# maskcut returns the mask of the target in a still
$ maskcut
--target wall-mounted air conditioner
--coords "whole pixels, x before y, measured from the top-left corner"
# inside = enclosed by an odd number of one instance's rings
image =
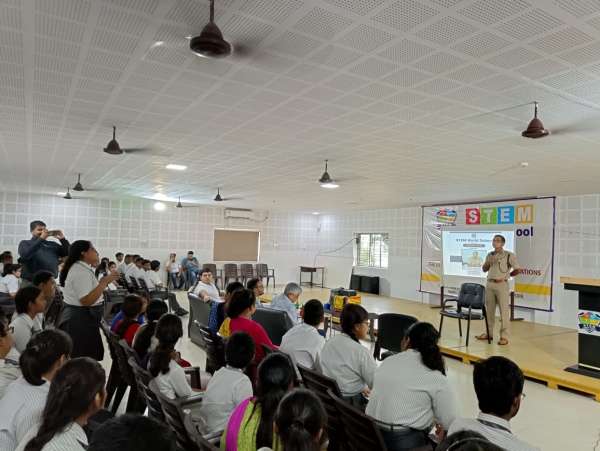
[[[224,213],[224,218],[241,219],[252,220],[252,221],[256,220],[256,216],[254,211],[250,209],[225,208]]]

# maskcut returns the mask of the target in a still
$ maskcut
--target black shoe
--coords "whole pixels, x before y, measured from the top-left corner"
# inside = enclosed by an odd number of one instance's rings
[[[178,316],[184,316],[188,314],[189,312],[186,310],[182,308],[180,308],[174,313]]]

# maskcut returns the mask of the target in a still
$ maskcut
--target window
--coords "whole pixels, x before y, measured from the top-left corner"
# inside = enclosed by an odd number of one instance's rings
[[[355,257],[354,262],[355,266],[361,267],[388,268],[388,234],[384,233],[358,233],[355,249]]]

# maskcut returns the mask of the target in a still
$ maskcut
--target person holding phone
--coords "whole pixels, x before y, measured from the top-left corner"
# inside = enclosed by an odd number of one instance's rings
[[[488,254],[482,268],[483,272],[487,272],[487,280],[485,298],[488,327],[489,329],[489,338],[493,339],[495,321],[496,305],[500,309],[501,321],[500,338],[497,345],[508,345],[508,341],[510,325],[509,305],[510,301],[510,290],[508,282],[509,278],[519,274],[519,266],[515,254],[509,251],[503,249],[505,242],[504,236],[500,235],[495,235],[492,242],[494,250]],[[485,333],[475,337],[479,340],[488,340],[488,335]]]
[[[22,275],[21,275],[23,286],[32,284],[33,276],[37,271],[44,270],[49,271],[56,277],[58,273],[59,258],[68,256],[70,245],[61,230],[48,230],[45,223],[40,220],[35,220],[30,223],[30,229],[32,236],[30,240],[24,240],[19,243],[18,251],[22,268]],[[57,239],[59,243],[46,240],[49,236]]]

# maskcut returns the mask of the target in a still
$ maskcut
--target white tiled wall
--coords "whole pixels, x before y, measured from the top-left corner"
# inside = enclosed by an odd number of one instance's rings
[[[222,207],[203,206],[177,209],[170,205],[166,212],[155,212],[151,200],[88,200],[82,199],[67,201],[59,197],[34,195],[25,193],[0,193],[0,250],[10,249],[15,252],[19,241],[29,237],[28,223],[33,219],[43,219],[50,228],[62,228],[70,240],[80,238],[92,240],[103,255],[111,255],[117,251],[134,252],[164,261],[170,251],[174,251],[181,255],[193,249],[201,262],[211,261],[213,228],[218,227],[237,227],[261,230],[261,260],[276,268],[279,284],[298,279],[298,265],[312,265],[320,258],[332,257],[326,265],[332,266],[337,261],[349,261],[352,257],[352,237],[356,232],[382,232],[390,235],[390,256],[388,270],[356,270],[361,273],[381,276],[382,294],[416,300],[424,300],[418,291],[420,272],[421,209],[417,207],[344,212],[317,216],[295,212],[275,211],[257,212],[264,222],[225,219]],[[576,313],[576,294],[564,291],[559,282],[560,275],[569,275],[600,278],[600,194],[558,197],[555,252],[554,313],[522,313],[537,321],[573,327]]]

